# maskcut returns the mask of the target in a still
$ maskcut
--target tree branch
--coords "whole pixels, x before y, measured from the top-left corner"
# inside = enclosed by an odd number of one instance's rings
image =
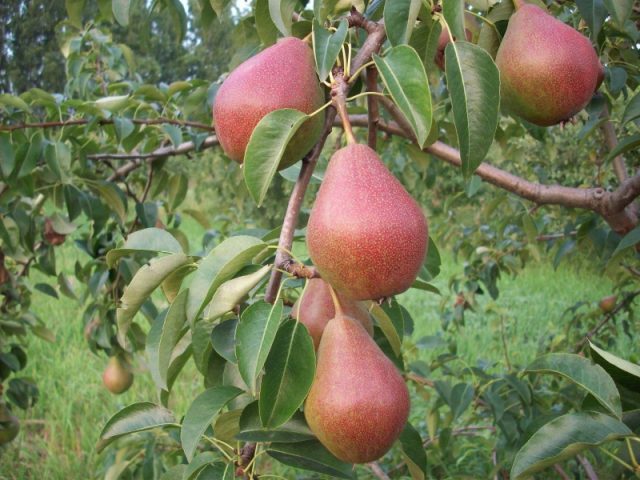
[[[303,163],[300,173],[290,197],[282,227],[273,271],[265,292],[265,301],[271,303],[275,301],[282,277],[282,268],[291,261],[289,253],[293,243],[293,237],[303,199],[314,169],[323,147],[336,119],[337,111],[332,105],[327,108],[323,132],[320,139]],[[366,29],[369,35],[353,60],[351,67],[351,71],[355,72],[371,59],[372,54],[379,51],[386,37],[386,33],[383,24],[370,21],[353,8],[348,18],[350,27],[356,26]]]
[[[616,233],[624,235],[638,224],[638,217],[633,207],[629,207],[632,201],[640,195],[640,173],[626,180],[613,192],[608,192],[602,188],[574,188],[557,185],[546,185],[534,183],[483,162],[474,173],[493,185],[540,205],[559,205],[567,207],[588,209],[601,215]],[[387,97],[380,97],[379,101],[389,112],[397,122],[388,124],[379,121],[379,128],[384,131],[405,137],[415,142],[415,137],[405,118],[395,104]],[[462,163],[459,150],[437,140],[423,150],[457,167],[461,167]],[[365,116],[351,116],[351,123],[355,126],[369,126]]]
[[[368,144],[371,149],[376,150],[377,142],[377,136],[378,124],[380,120],[379,113],[379,107],[376,95],[370,95],[367,97],[368,109]],[[368,67],[366,72],[367,90],[369,92],[377,93],[378,89],[377,88],[378,72],[375,66]]]
[[[609,118],[611,117],[607,106],[605,105],[601,116],[606,119],[601,128],[603,132],[606,145],[609,151],[613,150],[618,144],[617,136],[613,125]],[[613,165],[616,176],[621,183],[628,179],[628,172],[622,155],[619,155],[613,159]]]
[[[132,171],[146,163],[152,163],[160,159],[168,157],[186,154],[196,149],[194,142],[190,141],[181,144],[176,147],[161,147],[148,154],[117,154],[122,156],[117,158],[125,158],[125,155],[129,155],[132,160],[117,169],[108,179],[110,182],[127,176]],[[204,150],[212,147],[218,145],[218,139],[214,134],[206,138],[200,146],[199,151]],[[109,154],[98,154],[100,155],[88,156],[98,160],[103,160],[114,157]]]
[[[381,480],[390,480],[390,478],[384,471],[377,462],[372,462],[367,464],[367,466],[376,477]]]
[[[36,128],[42,129],[63,127],[70,126],[85,125],[91,122],[87,119],[68,119],[70,120],[48,122],[26,123],[22,123],[11,125],[0,125],[0,131],[11,131],[23,129]],[[186,126],[209,131],[214,131],[213,126],[197,122],[187,121],[160,117],[152,119],[130,119],[133,124],[140,125],[151,125],[168,124],[186,127]],[[101,119],[96,122],[100,125],[109,125],[114,123],[114,119]]]

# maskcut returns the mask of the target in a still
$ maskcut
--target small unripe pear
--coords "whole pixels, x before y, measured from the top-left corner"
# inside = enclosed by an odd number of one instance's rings
[[[309,281],[302,297],[298,299],[292,308],[291,316],[298,320],[306,326],[313,340],[315,349],[318,349],[322,335],[326,325],[336,315],[334,303],[328,285],[323,279],[315,278]],[[347,298],[336,292],[337,298],[344,313],[360,322],[368,333],[373,337],[373,324],[365,304]]]
[[[103,382],[105,386],[111,393],[118,394],[124,393],[126,391],[131,387],[134,379],[133,375],[129,369],[120,358],[114,356],[109,359],[108,364],[103,373]]]
[[[337,151],[331,158],[308,221],[307,234],[307,245],[311,259],[325,281],[333,286],[335,290],[346,297],[358,300],[373,300],[398,294],[408,289],[415,280],[425,258],[428,238],[427,222],[421,208],[385,166],[374,150],[365,145],[351,144]]]
[[[435,58],[434,56],[434,61],[440,70],[445,71],[445,51],[446,47],[450,42],[450,37],[449,33],[448,28],[444,27],[441,32],[439,38]],[[473,37],[473,34],[469,29],[465,28],[465,32],[466,40],[470,42]]]
[[[543,9],[535,5],[518,3],[518,10],[510,17],[507,29],[496,56],[496,64],[500,70],[502,104],[510,112],[538,126],[550,126],[570,119],[587,105],[603,76],[602,66],[594,49],[587,37],[555,18]]]
[[[216,94],[213,110],[215,129],[222,148],[228,156],[239,163],[243,162],[246,148],[255,127],[264,116],[273,111],[286,108],[295,109],[307,114],[314,112],[324,104],[324,95],[315,71],[315,63],[312,51],[306,43],[294,37],[288,37],[280,41],[239,65],[225,80]],[[321,134],[324,115],[315,115],[301,126],[287,147],[279,167],[284,168],[291,165],[302,158],[313,146]]]
[[[341,460],[352,463],[364,463],[374,461],[386,453],[401,433],[406,423],[410,408],[409,392],[402,377],[394,365],[380,349],[358,321],[339,312],[326,326],[317,355],[317,365],[315,377],[304,407],[305,417],[311,429],[325,447]]]
[[[617,301],[617,297],[616,295],[613,295],[602,298],[599,303],[599,308],[605,313],[609,313],[613,311],[616,305]]]

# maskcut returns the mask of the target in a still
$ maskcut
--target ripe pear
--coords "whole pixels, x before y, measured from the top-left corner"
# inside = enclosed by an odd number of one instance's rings
[[[338,458],[349,463],[364,463],[374,461],[386,453],[403,430],[410,410],[409,392],[402,377],[394,365],[384,354],[360,324],[354,319],[339,312],[326,326],[320,343],[315,377],[304,407],[305,417],[310,428],[324,446]]]
[[[615,309],[617,301],[617,296],[615,295],[611,295],[601,299],[599,303],[599,308],[605,313],[609,313],[613,311]]]
[[[116,356],[112,356],[109,360],[108,364],[103,373],[103,383],[110,392],[116,394],[120,394],[128,390],[132,385],[134,378],[128,367],[121,359]]]
[[[7,444],[17,437],[20,427],[19,419],[14,415],[11,412],[4,402],[0,400],[0,446]]]
[[[225,80],[217,92],[213,108],[215,130],[221,145],[226,154],[235,161],[242,163],[247,145],[254,128],[265,115],[273,111],[286,108],[295,109],[307,114],[312,113],[324,104],[324,96],[315,69],[313,53],[306,43],[294,37],[288,37],[280,41],[239,65]],[[313,146],[321,134],[323,123],[323,115],[316,115],[302,125],[289,144],[278,168],[286,168],[302,158]]]
[[[603,77],[602,66],[595,51],[588,38],[535,5],[516,2],[518,9],[511,17],[496,57],[496,63],[500,71],[502,104],[512,113],[538,126],[550,126],[570,119],[588,104]]]
[[[323,278],[345,297],[357,300],[368,300],[391,296],[407,290],[414,281],[423,263],[427,249],[428,233],[427,221],[420,207],[399,182],[387,169],[374,150],[365,145],[351,144],[337,151],[331,158],[309,219],[307,230],[307,243],[310,257]]]
[[[335,315],[334,303],[327,283],[321,279],[315,278],[309,281],[302,297],[295,302],[292,309],[292,316],[306,326],[313,340],[315,349],[318,349],[322,335],[326,325]],[[344,313],[359,321],[368,333],[373,337],[373,326],[371,318],[364,303],[355,301],[336,293],[339,302]]]

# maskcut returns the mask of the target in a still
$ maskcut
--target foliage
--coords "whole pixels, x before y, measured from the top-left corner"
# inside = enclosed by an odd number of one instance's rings
[[[206,478],[261,473],[273,462],[349,479],[354,471],[319,445],[299,413],[316,369],[307,329],[287,318],[305,283],[292,274],[270,300],[269,270],[283,267],[279,224],[287,195],[304,167],[294,166],[278,175],[260,165],[277,164],[280,157],[262,158],[265,151],[282,151],[291,135],[290,125],[273,120],[292,111],[275,112],[254,132],[243,170],[229,164],[215,147],[209,116],[224,63],[232,67],[276,39],[278,31],[313,37],[322,77],[337,60],[349,75],[347,49],[336,48],[346,40],[354,50],[370,48],[364,35],[346,32],[345,2],[317,2],[294,23],[292,13],[303,9],[299,2],[256,1],[250,10],[227,2],[192,1],[193,20],[189,21],[180,1],[156,1],[150,17],[145,2],[113,1],[84,6],[84,2],[66,2],[68,21],[54,16],[67,80],[0,97],[4,125],[0,129],[0,224],[1,254],[0,380],[8,385],[4,393],[12,404],[27,409],[39,396],[33,380],[19,376],[28,358],[21,340],[30,333],[52,342],[54,336],[30,307],[33,292],[79,299],[90,349],[131,359],[144,353],[158,392],[158,401],[133,403],[114,415],[101,432],[98,449],[119,447],[118,454],[108,457],[110,476],[127,472],[131,478]],[[524,178],[576,187],[591,185],[614,191],[619,180],[609,173],[613,160],[596,133],[608,120],[608,110],[619,123],[619,151],[631,162],[638,161],[637,69],[638,11],[610,2],[598,11],[561,3],[550,6],[554,15],[577,27],[582,18],[607,65],[605,85],[575,126],[554,133],[499,115],[499,74],[492,59],[512,3],[470,2],[484,19],[474,43],[453,42],[446,49],[446,73],[439,74],[432,59],[441,23],[462,34],[465,4],[447,1],[443,11],[414,2],[353,2],[372,19],[384,17],[386,24],[399,26],[389,37],[391,48],[371,51],[384,89],[403,116],[419,147],[397,137],[379,146],[390,168],[436,218],[429,254],[415,287],[431,292],[441,265],[436,245],[448,245],[466,262],[463,274],[450,280],[450,294],[442,292],[442,336],[430,341],[445,344],[448,351],[426,363],[415,358],[420,345],[410,335],[416,322],[396,299],[370,308],[377,322],[375,341],[402,371],[427,416],[413,419],[382,466],[392,475],[419,478],[460,475],[489,478],[499,473],[518,478],[555,466],[576,471],[587,462],[608,466],[602,452],[618,460],[638,437],[638,367],[585,341],[585,331],[601,345],[613,346],[619,330],[632,337],[636,331],[638,228],[623,231],[600,211],[531,207],[522,199],[483,184],[479,168],[485,159]],[[566,334],[541,347],[545,354],[529,365],[511,365],[504,335],[504,312],[481,296],[499,299],[499,277],[517,274],[526,263],[545,254],[552,251],[555,266],[579,249],[616,281],[617,304],[607,313],[582,303],[569,310]],[[470,308],[500,320],[506,366],[464,364],[456,354],[456,340]],[[193,360],[205,389],[193,399],[183,419],[172,413],[172,388],[189,360]],[[77,293],[57,267],[56,253],[69,235],[83,254],[75,263],[75,278],[87,288]],[[438,137],[459,148],[462,174],[454,176],[427,153]],[[180,226],[188,214],[208,229],[201,245],[192,246]],[[295,231],[293,253],[308,265],[303,231]],[[198,209],[184,207],[187,192],[194,187],[201,200]],[[37,54],[38,65],[16,64],[32,73],[54,63]],[[14,73],[4,89],[18,91],[36,80],[17,81]],[[30,271],[40,270],[51,281],[32,285]],[[350,114],[360,115],[367,100],[355,99]],[[215,42],[219,55],[209,58],[205,41]],[[155,31],[169,32],[183,42],[170,43]],[[384,112],[380,130],[399,118]],[[471,444],[469,463],[455,457]],[[18,31],[33,36],[34,26],[23,23]],[[23,3],[2,15],[23,15]],[[243,177],[251,193],[238,192]],[[8,46],[0,68],[7,71]],[[195,159],[170,159],[184,152]],[[259,210],[250,198],[265,202]],[[342,135],[332,135],[337,149]]]

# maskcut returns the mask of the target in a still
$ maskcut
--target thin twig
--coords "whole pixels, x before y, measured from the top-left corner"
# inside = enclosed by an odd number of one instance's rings
[[[367,466],[378,479],[383,480],[390,480],[389,476],[387,475],[377,462],[372,462],[367,464]]]
[[[570,478],[569,476],[560,465],[556,463],[555,465],[554,463],[554,469],[560,476],[563,480],[571,480],[571,476]]]
[[[10,125],[0,125],[0,131],[12,131],[32,128],[45,129],[81,125],[86,125],[92,121],[88,119],[67,119],[69,120],[44,122],[26,122]],[[212,126],[198,122],[172,119],[160,117],[151,119],[128,119],[133,123],[137,125],[155,125],[168,124],[185,127],[190,127],[210,131],[215,131]],[[115,119],[99,119],[96,124],[103,125],[109,125],[114,123]]]
[[[593,467],[586,457],[582,455],[577,455],[577,458],[580,463],[584,469],[588,479],[591,480],[599,480],[597,475]]]
[[[611,151],[618,145],[618,141],[614,126],[613,125],[609,118],[610,114],[606,103],[601,116],[606,119],[601,126],[607,148]],[[628,179],[628,172],[622,155],[618,155],[613,160],[613,167],[617,178],[621,183]]]
[[[378,103],[376,95],[368,95],[367,99],[368,107],[368,144],[371,149],[376,150],[377,142],[377,138],[378,124],[380,120]],[[376,67],[372,65],[367,68],[366,78],[367,82],[367,92],[378,92],[377,86],[378,72]]]

